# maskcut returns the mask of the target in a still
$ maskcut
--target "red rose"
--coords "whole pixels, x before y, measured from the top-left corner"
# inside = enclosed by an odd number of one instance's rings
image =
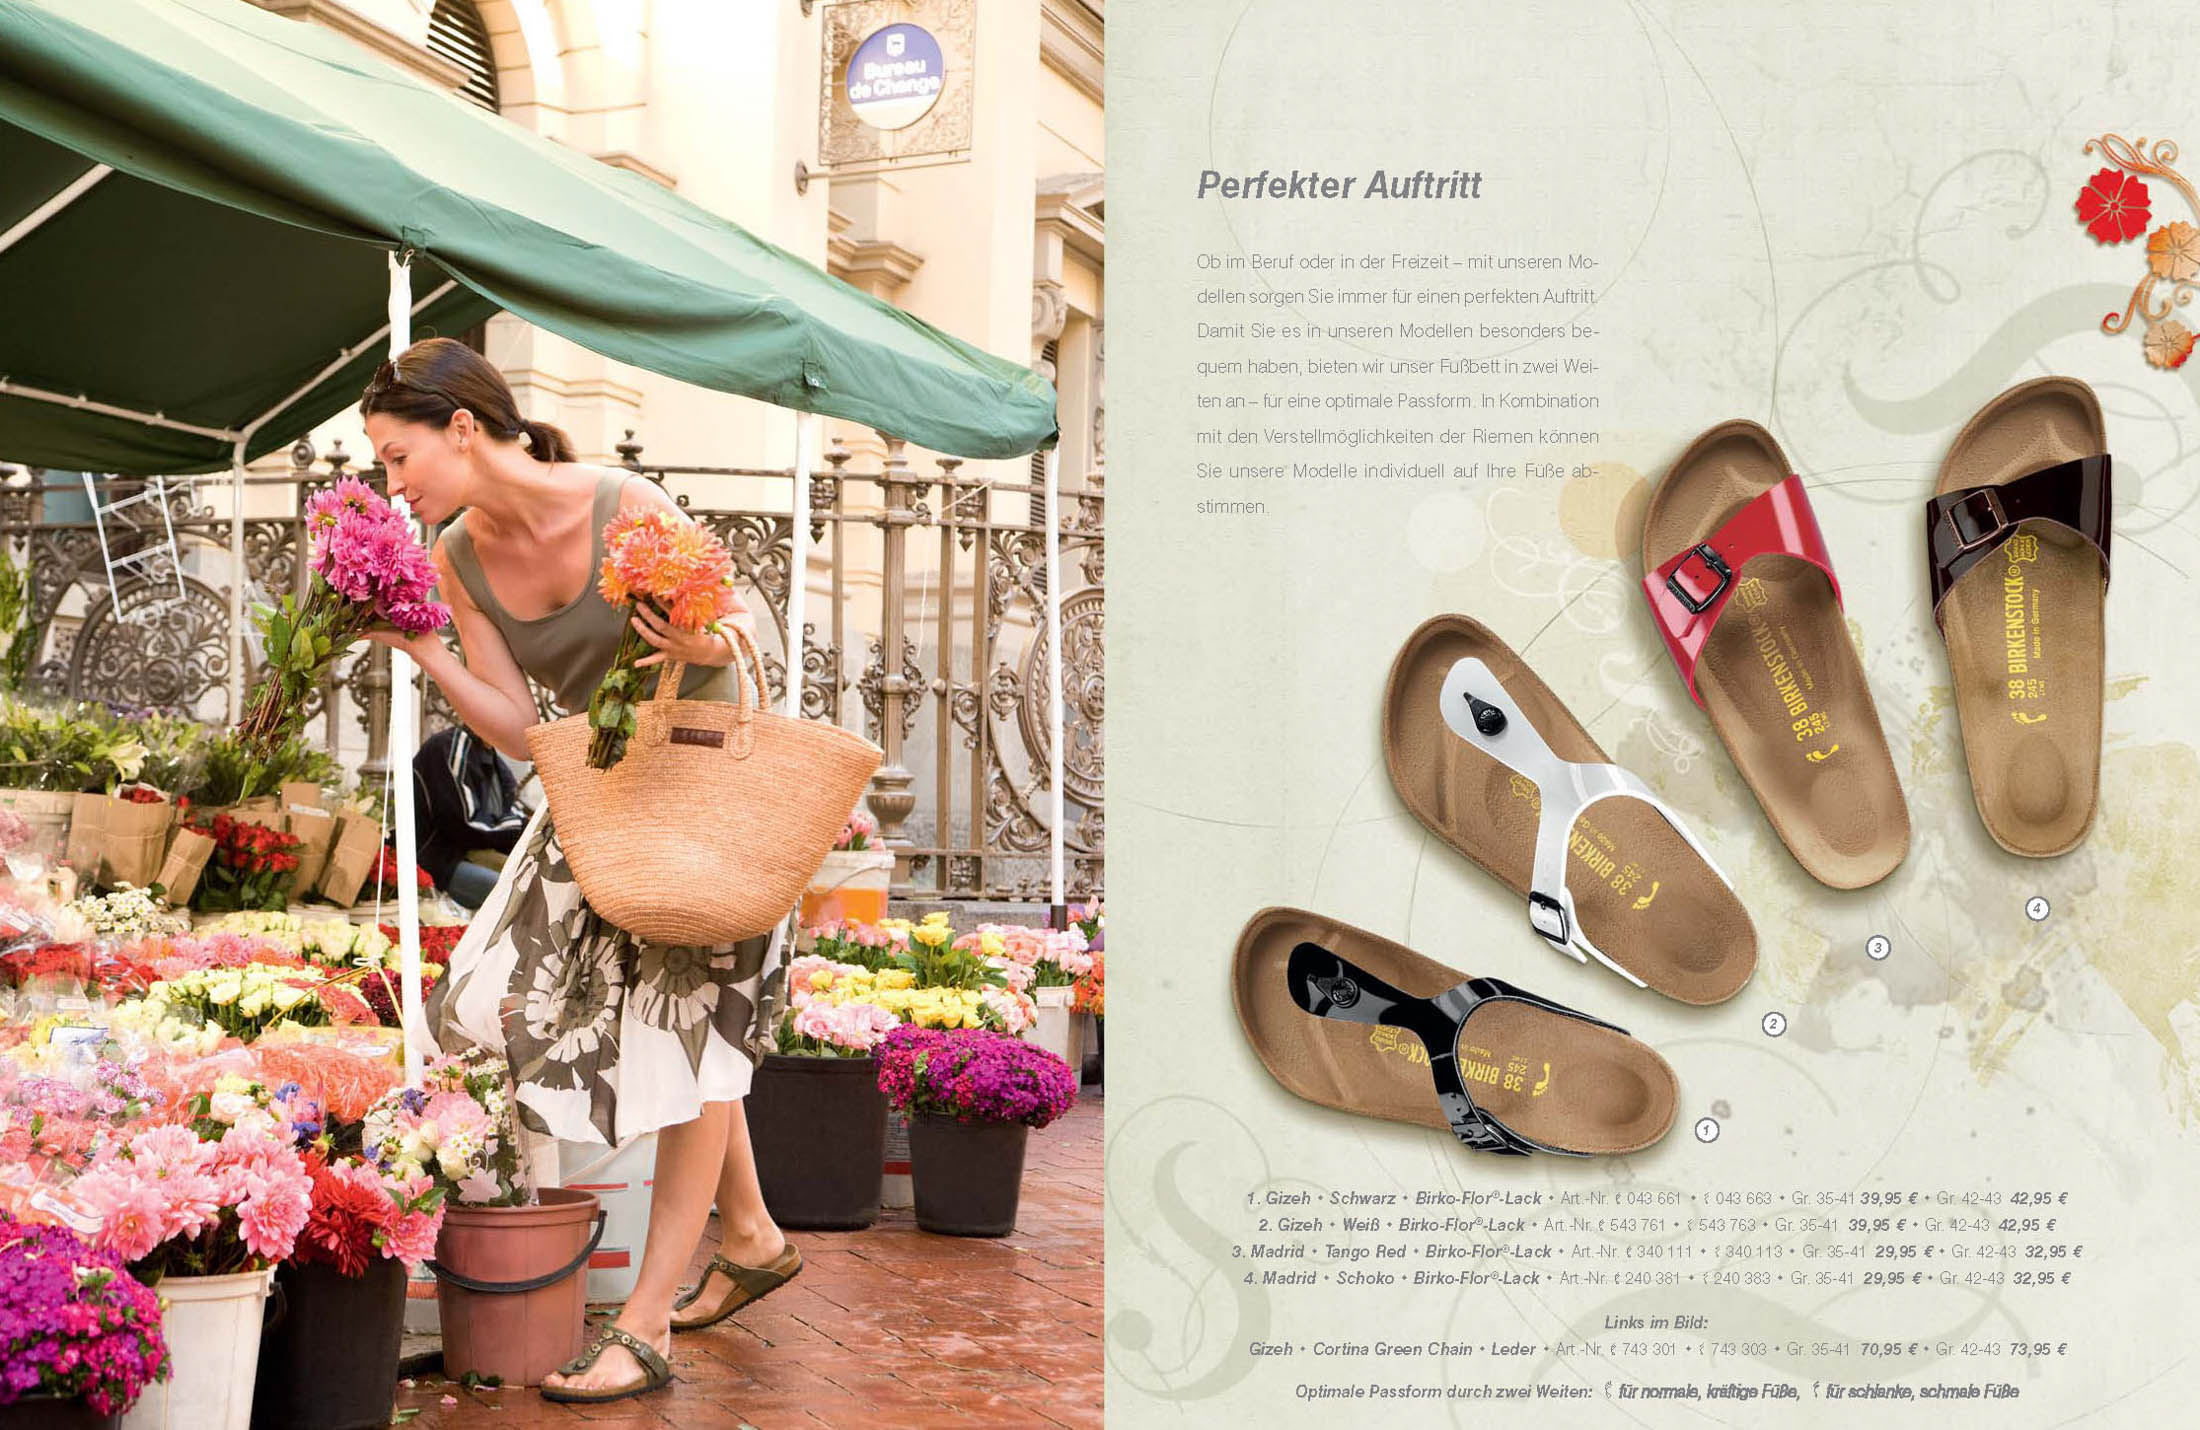
[[[2111,168],[2103,168],[2095,174],[2078,196],[2075,206],[2079,218],[2096,239],[2104,243],[2122,243],[2145,232],[2150,220],[2149,195],[2143,180]]]

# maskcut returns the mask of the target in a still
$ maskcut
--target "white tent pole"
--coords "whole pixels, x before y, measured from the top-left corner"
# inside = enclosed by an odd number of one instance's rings
[[[67,207],[113,172],[111,167],[102,163],[95,164],[6,231],[0,234],[0,252],[5,252]]]
[[[402,1015],[406,1084],[418,1087],[424,1071],[419,1037],[424,1030],[421,991],[421,955],[417,877],[417,834],[412,763],[416,744],[413,661],[403,650],[391,649],[391,693],[387,753],[391,776],[389,790],[396,833],[398,921],[400,937]],[[411,345],[411,293],[409,255],[389,254],[388,351],[393,361]],[[391,497],[392,506],[409,519],[409,510],[401,497]]]
[[[247,649],[244,603],[247,574],[244,541],[245,463],[249,433],[239,433],[235,439],[232,452],[232,471],[230,539],[231,574],[229,595],[230,665],[228,684],[228,722],[233,726],[242,719]]]
[[[1061,595],[1059,477],[1059,446],[1047,450],[1044,461],[1046,601],[1048,712],[1050,738],[1049,773],[1052,801],[1052,814],[1050,835],[1051,901],[1057,907],[1065,906],[1064,853],[1065,794],[1064,789],[1064,712],[1062,686],[1063,633],[1061,629]]]
[[[786,641],[788,668],[784,713],[793,719],[802,715],[803,675],[806,657],[807,568],[811,547],[809,517],[812,469],[815,458],[815,420],[809,413],[793,412],[795,420],[795,448],[792,495],[792,527]]]
[[[134,409],[92,400],[86,394],[69,395],[14,382],[0,376],[0,396],[47,403],[106,416],[116,417],[144,426],[181,432],[232,443],[244,433],[244,429],[213,428],[171,419],[160,413],[147,413]]]

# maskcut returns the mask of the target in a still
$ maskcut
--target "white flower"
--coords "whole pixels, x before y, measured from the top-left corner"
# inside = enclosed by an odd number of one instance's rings
[[[291,985],[283,985],[273,995],[274,1006],[280,1011],[287,1013],[310,996],[305,990]]]
[[[457,1182],[458,1199],[463,1203],[482,1204],[498,1199],[502,1189],[497,1178],[486,1170],[473,1173]]]
[[[454,1136],[440,1148],[437,1158],[438,1165],[445,1176],[457,1180],[469,1174],[477,1158],[478,1150],[470,1136],[463,1133]]]

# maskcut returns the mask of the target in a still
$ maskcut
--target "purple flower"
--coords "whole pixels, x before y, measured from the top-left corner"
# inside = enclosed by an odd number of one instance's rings
[[[892,1030],[875,1050],[879,1088],[897,1110],[910,1114],[934,1114],[966,1122],[1022,1123],[1035,1128],[1044,1126],[1067,1111],[1076,1099],[1076,1081],[1064,1059],[1006,1034],[974,1029],[940,1030],[905,1025]]]
[[[38,1394],[82,1400],[103,1416],[128,1409],[145,1385],[168,1374],[169,1362],[156,1296],[128,1274],[118,1254],[94,1250],[65,1228],[17,1222],[0,1213],[0,1405]]]

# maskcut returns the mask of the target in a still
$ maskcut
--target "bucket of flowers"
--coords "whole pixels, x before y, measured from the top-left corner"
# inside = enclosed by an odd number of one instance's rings
[[[19,1221],[0,1212],[0,1349],[0,1430],[89,1430],[116,1426],[145,1389],[169,1373],[169,1357],[156,1294],[130,1276],[119,1253],[97,1249],[67,1227]]]
[[[926,1231],[958,1236],[1005,1236],[1014,1230],[1028,1133],[1064,1114],[1076,1099],[1075,1079],[1064,1060],[1019,1038],[981,1028],[938,1029],[907,1026],[888,1034],[876,1052],[879,1086],[891,1105],[910,1119],[910,1156],[917,1224]]]
[[[254,1372],[274,1266],[290,1254],[309,1213],[311,1182],[298,1145],[320,1118],[308,1101],[240,1079],[215,1081],[178,1110],[189,1120],[145,1127],[100,1154],[69,1188],[103,1218],[93,1243],[124,1260],[133,1276],[158,1288],[174,1373],[168,1382],[139,1399],[123,1419],[124,1430],[249,1430]]]
[[[362,1052],[278,1038],[255,1045],[253,1055],[265,1082],[284,1077],[278,1088],[314,1099],[321,1119],[305,1155],[311,1186],[309,1213],[290,1257],[276,1272],[289,1311],[269,1329],[259,1360],[253,1412],[255,1430],[339,1430],[390,1423],[402,1343],[408,1271],[432,1258],[442,1221],[444,1192],[425,1171],[402,1175],[381,1170],[364,1152],[365,1119],[376,1101],[398,1082],[397,1068],[377,1050]]]
[[[877,845],[878,825],[875,817],[860,807],[852,811],[803,895],[800,913],[803,927],[838,921],[875,922],[885,916],[895,862],[893,851]]]
[[[420,1087],[392,1089],[369,1110],[362,1133],[364,1156],[379,1174],[410,1187],[423,1175],[443,1193],[443,1221],[433,1259],[446,1377],[495,1377],[507,1385],[534,1386],[580,1351],[584,1326],[587,1260],[602,1236],[603,1216],[593,1193],[559,1188],[532,1189],[523,1175],[508,1072],[502,1060],[476,1048],[431,1062]]]
[[[748,1125],[766,1205],[780,1225],[800,1229],[861,1229],[875,1223],[880,1209],[886,1123],[886,1106],[877,1086],[872,1050],[903,1019],[880,1002],[880,994],[911,986],[912,974],[806,955],[795,959],[787,970],[785,1006],[774,1024],[774,1045],[757,1067],[747,1106]]]
[[[1027,988],[1035,1006],[1034,1022],[1026,1035],[1076,1068],[1082,1064],[1082,1020],[1071,1015],[1075,981],[1089,972],[1093,961],[1082,929],[1075,924],[1063,930],[988,923],[957,940],[956,947],[970,949],[1028,972]]]

